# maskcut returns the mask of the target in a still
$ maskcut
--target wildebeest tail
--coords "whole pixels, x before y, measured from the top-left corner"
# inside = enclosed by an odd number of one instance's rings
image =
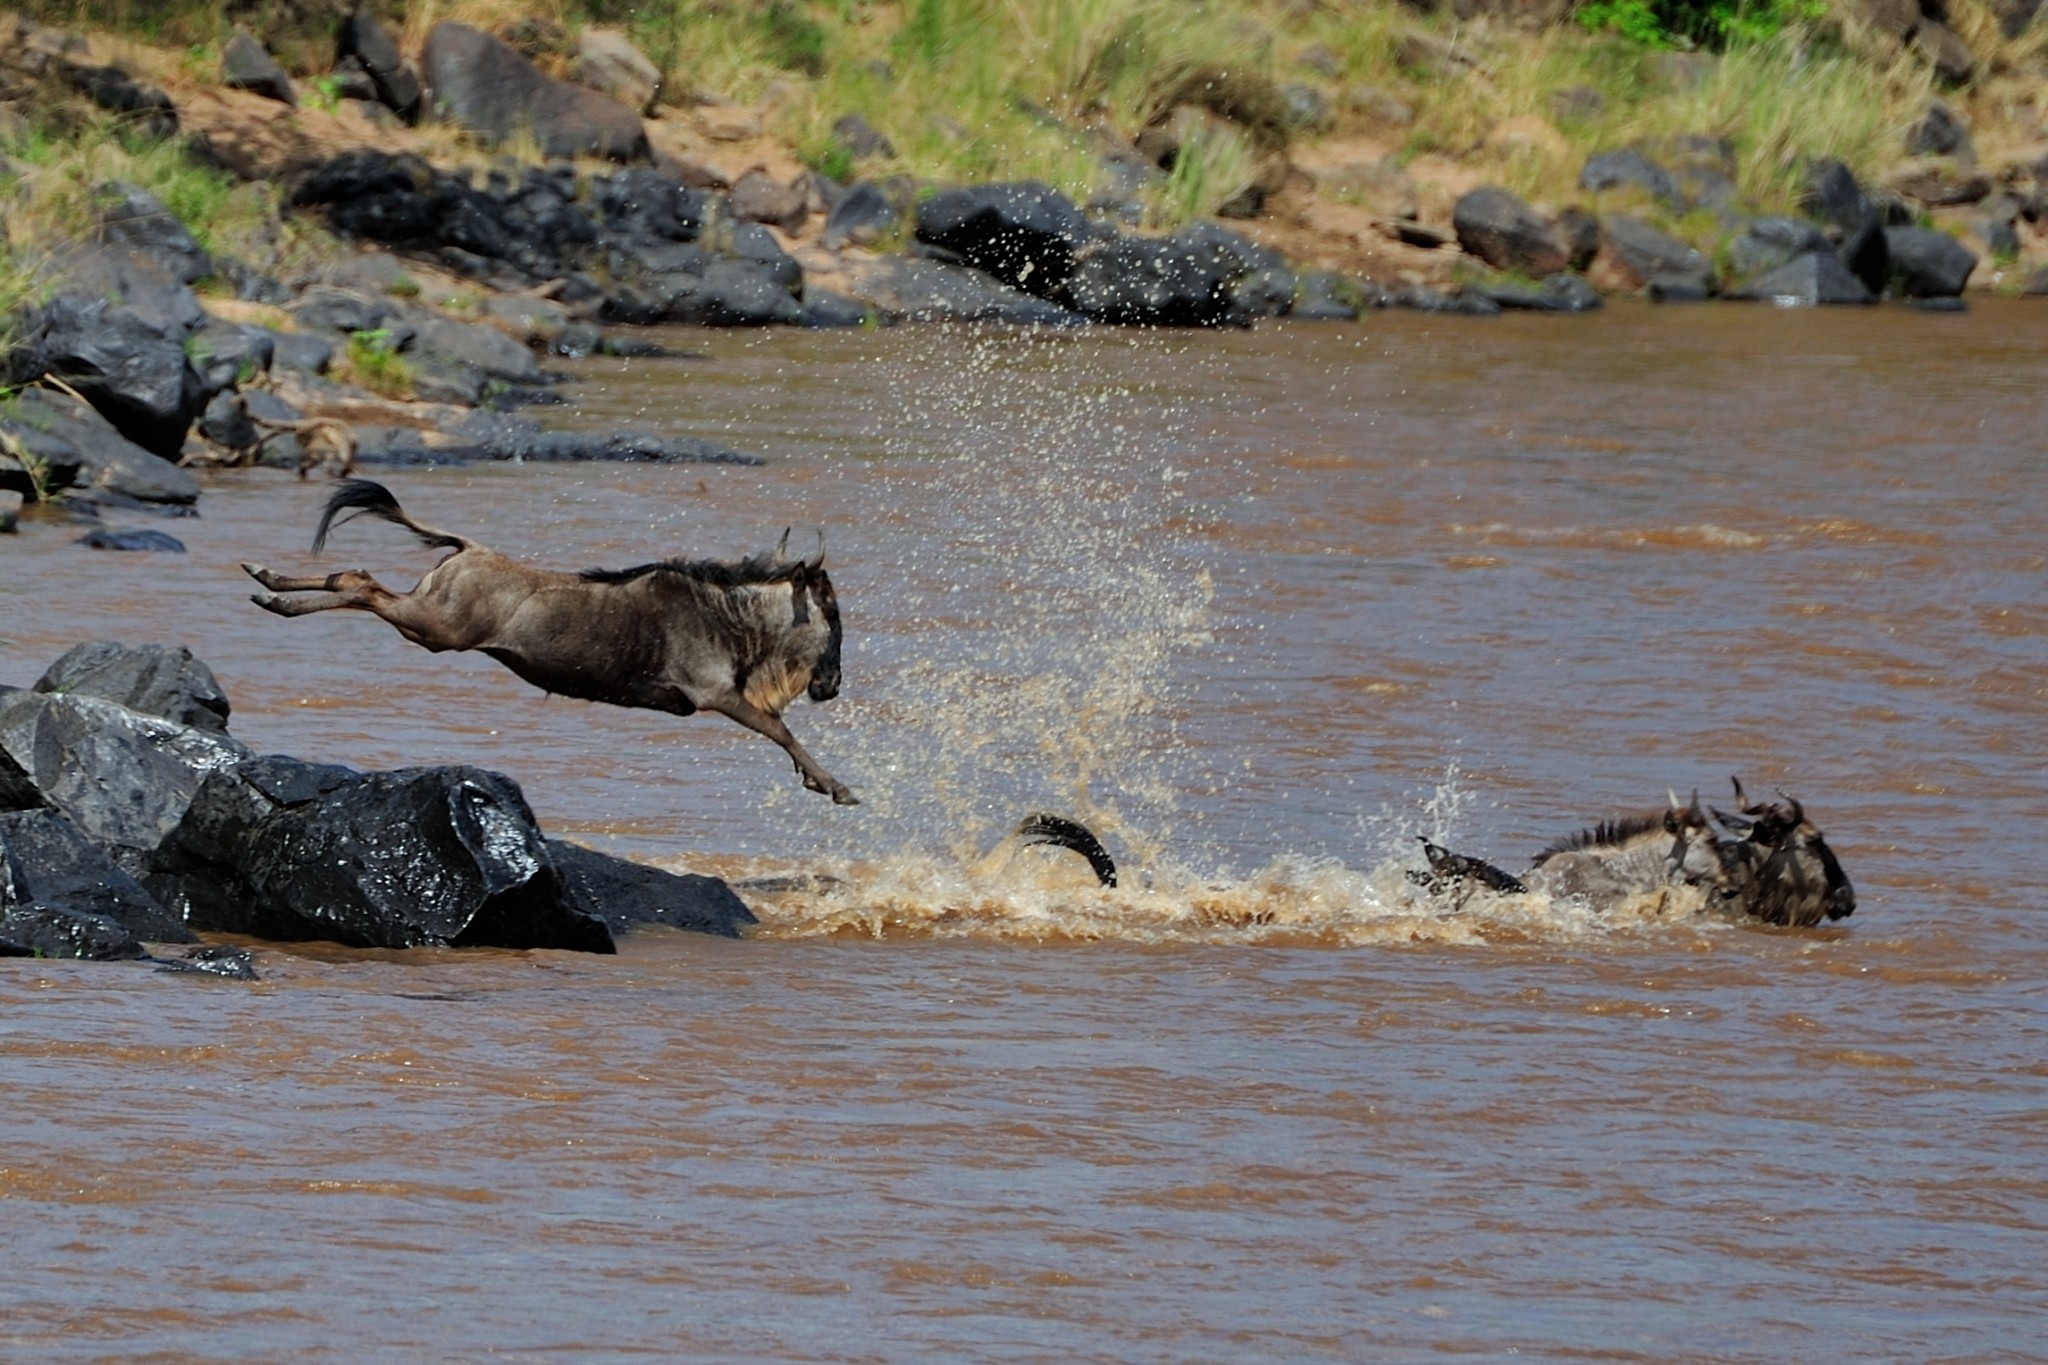
[[[1453,890],[1461,882],[1476,882],[1493,891],[1512,894],[1523,894],[1527,888],[1521,880],[1493,865],[1477,858],[1452,852],[1434,843],[1426,837],[1418,835],[1428,864],[1427,872],[1411,869],[1405,874],[1410,882],[1436,895]]]
[[[460,549],[469,543],[462,538],[418,524],[405,514],[393,494],[381,484],[366,479],[348,479],[341,482],[330,498],[319,521],[312,547],[315,554],[322,550],[330,530],[337,520],[344,522],[364,514],[374,515],[410,530],[425,544],[438,548]]]
[[[1040,812],[1029,815],[1019,825],[1016,832],[1021,841],[1030,845],[1051,845],[1065,848],[1080,854],[1087,860],[1103,886],[1114,888],[1117,884],[1117,871],[1114,861],[1095,834],[1077,821],[1053,814]]]

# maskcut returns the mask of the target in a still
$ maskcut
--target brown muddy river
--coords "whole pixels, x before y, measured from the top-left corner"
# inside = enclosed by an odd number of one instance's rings
[[[802,789],[774,746],[716,717],[682,720],[543,697],[482,657],[430,656],[367,616],[268,617],[234,565],[367,567],[403,587],[433,560],[389,525],[351,523],[317,561],[305,551],[324,488],[264,472],[214,477],[198,520],[169,523],[188,556],[116,556],[69,546],[76,529],[35,522],[0,543],[0,681],[24,685],[78,639],[184,642],[215,668],[254,747],[366,768],[461,761],[516,777],[549,831],[671,867],[835,874],[825,890],[753,897],[764,926],[744,943],[650,931],[616,957],[258,945],[256,986],[92,964],[0,961],[0,1358],[201,1360],[1264,1361],[1524,1357],[1726,1361],[2039,1359],[2048,1309],[2048,856],[2047,311],[1983,303],[1969,316],[1617,308],[1596,319],[1415,317],[1216,335],[894,332],[679,336],[691,359],[588,363],[557,423],[705,435],[770,458],[763,468],[559,466],[374,471],[419,519],[564,568],[740,553],[823,534],[848,625],[842,698],[790,711],[792,729],[866,804],[843,810]],[[1516,867],[1553,836],[1696,789],[1725,806],[1728,776],[1801,797],[1855,881],[1860,907],[1837,927],[1791,932],[1529,899],[1433,907],[1405,887],[1417,832]],[[1126,865],[1124,890],[1096,890],[1077,858],[1014,849],[1003,832],[1039,807],[1087,817]]]

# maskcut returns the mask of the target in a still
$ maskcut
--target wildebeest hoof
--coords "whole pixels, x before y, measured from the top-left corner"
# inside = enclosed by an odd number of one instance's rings
[[[857,805],[861,804],[860,800],[844,785],[834,787],[831,793],[834,803],[841,805]]]

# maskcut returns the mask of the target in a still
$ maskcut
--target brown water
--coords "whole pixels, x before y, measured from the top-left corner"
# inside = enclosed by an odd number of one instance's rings
[[[822,529],[848,622],[845,696],[791,712],[793,729],[867,804],[842,810],[801,789],[774,747],[718,719],[679,720],[542,698],[483,658],[429,656],[370,618],[274,619],[249,606],[237,560],[300,566],[322,488],[267,474],[217,477],[179,558],[90,554],[44,523],[0,542],[0,681],[24,684],[79,638],[184,641],[221,675],[248,743],[361,767],[471,761],[517,777],[549,830],[671,866],[834,872],[837,890],[757,898],[764,929],[742,944],[650,932],[614,959],[492,952],[384,954],[262,944],[257,987],[91,964],[0,962],[0,1357],[42,1359],[626,1359],[1246,1361],[1523,1355],[1652,1359],[2038,1359],[2048,1301],[2048,1031],[2042,1014],[2048,515],[2042,430],[2048,313],[1985,304],[1968,316],[1618,309],[1597,320],[1412,318],[1223,336],[934,332],[685,336],[697,359],[588,365],[568,424],[650,424],[770,455],[765,468],[496,468],[382,475],[417,517],[565,567],[744,552]],[[1729,774],[1802,797],[1857,883],[1859,911],[1840,927],[1797,933],[1522,900],[1447,911],[1413,899],[1400,876],[1419,831],[1515,866],[1550,837],[1695,787],[1720,800]],[[1125,890],[1096,891],[1078,860],[1003,845],[1003,830],[1038,806],[1086,815],[1126,862]],[[370,567],[401,583],[432,561],[391,527],[354,523],[318,564]]]

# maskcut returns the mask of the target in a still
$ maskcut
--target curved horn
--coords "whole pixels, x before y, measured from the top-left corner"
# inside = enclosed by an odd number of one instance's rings
[[[773,553],[773,561],[779,563],[787,558],[787,547],[792,528],[786,527]]]
[[[1667,787],[1667,793],[1670,809],[1675,810],[1680,810],[1684,809],[1675,793],[1675,789]]]
[[[824,535],[821,527],[818,532],[818,551],[816,556],[808,562],[810,568],[814,571],[822,568],[825,552]]]

